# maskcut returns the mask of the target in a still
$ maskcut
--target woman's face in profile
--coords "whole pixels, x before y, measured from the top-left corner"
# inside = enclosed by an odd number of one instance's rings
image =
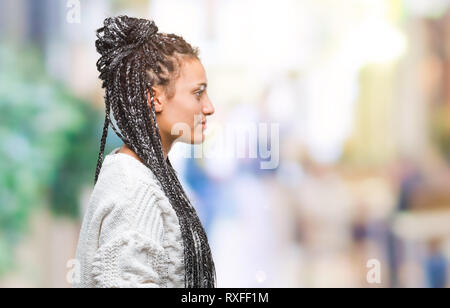
[[[214,108],[207,94],[207,83],[206,74],[203,66],[198,59],[189,59],[184,61],[180,68],[180,73],[178,78],[175,82],[175,95],[168,100],[163,91],[159,91],[155,88],[155,109],[160,133],[162,138],[168,138],[165,140],[180,141],[185,143],[196,144],[204,142],[204,130],[206,117],[214,113]]]

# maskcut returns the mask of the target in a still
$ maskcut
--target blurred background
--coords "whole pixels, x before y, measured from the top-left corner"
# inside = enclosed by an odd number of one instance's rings
[[[207,231],[216,265],[218,287],[450,287],[448,264],[450,257],[450,1],[446,0],[140,0],[1,0],[0,5],[0,287],[71,287],[68,277],[72,268],[82,217],[92,189],[104,117],[103,94],[96,69],[95,32],[106,17],[119,14],[154,19],[161,32],[178,34],[200,49],[200,56],[207,73],[210,97],[217,111],[208,123],[206,146],[214,145],[232,123],[273,128],[268,135],[258,129],[258,144],[266,144],[273,132],[276,139],[270,139],[272,155],[280,154],[272,169],[262,169],[260,163],[267,159],[260,147],[257,157],[245,157],[213,155],[199,159],[182,157],[176,149],[190,146],[177,144],[170,155]],[[105,153],[123,144],[110,127]],[[234,150],[250,150],[250,136],[248,143],[238,144]],[[231,134],[231,141],[239,139],[238,134]]]

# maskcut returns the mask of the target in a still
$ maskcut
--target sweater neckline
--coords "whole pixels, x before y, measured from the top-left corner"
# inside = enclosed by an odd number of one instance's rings
[[[156,179],[156,177],[153,173],[148,167],[138,160],[130,155],[123,153],[118,152],[120,149],[120,147],[116,147],[106,156],[104,160],[112,161],[118,159],[124,159],[130,162],[139,169],[143,171],[147,174],[151,176],[152,178]]]

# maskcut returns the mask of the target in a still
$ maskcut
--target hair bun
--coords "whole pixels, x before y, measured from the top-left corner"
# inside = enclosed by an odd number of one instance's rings
[[[153,20],[142,19],[121,15],[116,17],[109,17],[104,20],[104,26],[97,30],[97,34],[96,47],[98,52],[103,55],[108,53],[115,49],[128,46],[137,46],[145,42],[158,32],[158,28],[155,24]]]

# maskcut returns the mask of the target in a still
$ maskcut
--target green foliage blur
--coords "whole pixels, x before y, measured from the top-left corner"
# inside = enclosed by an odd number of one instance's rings
[[[0,47],[0,138],[1,142],[0,155],[0,275],[14,267],[12,248],[26,229],[28,219],[33,210],[42,206],[49,206],[55,215],[63,215],[75,218],[79,217],[79,197],[82,187],[93,183],[103,116],[89,102],[77,98],[61,83],[50,78],[46,73],[42,56],[39,51],[31,46],[13,46],[2,43]]]

